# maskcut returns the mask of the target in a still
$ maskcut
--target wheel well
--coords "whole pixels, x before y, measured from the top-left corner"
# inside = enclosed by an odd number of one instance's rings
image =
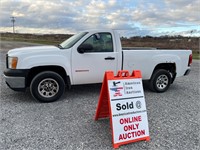
[[[31,68],[28,74],[27,78],[28,80],[26,82],[27,86],[30,86],[30,84],[33,78],[39,73],[45,71],[52,71],[58,73],[64,80],[66,85],[67,83],[68,85],[68,79],[67,79],[68,77],[66,73],[65,69],[59,66],[38,66],[40,67],[35,67]]]
[[[171,74],[172,72],[172,76],[176,75],[176,64],[174,63],[160,63],[162,64],[158,64],[154,69],[153,74],[156,70],[160,69],[164,69],[170,72]]]

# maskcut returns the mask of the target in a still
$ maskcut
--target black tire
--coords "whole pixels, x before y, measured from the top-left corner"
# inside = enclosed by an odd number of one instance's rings
[[[172,81],[170,73],[167,70],[161,69],[157,70],[153,73],[153,74],[150,80],[149,86],[150,90],[154,91],[155,92],[161,93],[167,91],[169,87],[171,84],[171,79]]]
[[[65,83],[62,77],[58,74],[54,72],[50,71],[45,71],[36,75],[33,79],[30,86],[30,90],[32,95],[35,99],[40,101],[41,102],[52,102],[58,100],[63,94],[65,90]]]

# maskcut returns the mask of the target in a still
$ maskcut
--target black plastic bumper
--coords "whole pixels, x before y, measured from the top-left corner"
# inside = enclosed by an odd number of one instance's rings
[[[184,76],[189,75],[189,74],[191,70],[189,69],[187,69],[184,75]]]

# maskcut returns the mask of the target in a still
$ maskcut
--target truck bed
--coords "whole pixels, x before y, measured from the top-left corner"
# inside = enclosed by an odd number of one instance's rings
[[[175,77],[183,76],[185,72],[189,67],[188,64],[189,56],[191,53],[191,51],[189,50],[171,50],[161,49],[163,50],[157,49],[145,49],[147,48],[141,49],[136,48],[133,48],[129,49],[123,49],[123,69],[125,70],[129,70],[130,72],[133,70],[141,70],[143,78],[144,79],[149,80],[155,67],[160,64],[167,64],[165,63],[175,64],[176,68],[177,76]]]

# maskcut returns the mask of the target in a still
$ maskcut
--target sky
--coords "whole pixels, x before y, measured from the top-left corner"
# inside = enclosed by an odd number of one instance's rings
[[[200,0],[0,0],[0,32],[13,32],[11,17],[15,17],[15,32],[18,33],[57,34],[73,34],[88,29],[117,29],[121,34],[125,34],[127,36],[160,36],[167,35],[196,36],[200,37]]]

